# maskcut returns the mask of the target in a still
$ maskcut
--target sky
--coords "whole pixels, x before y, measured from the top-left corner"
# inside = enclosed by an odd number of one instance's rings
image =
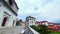
[[[59,23],[60,23],[60,0],[15,0],[19,8],[18,13],[18,17],[16,18],[21,19],[24,21],[26,20],[24,19],[28,16],[32,16],[35,17],[37,21],[41,21],[46,20],[50,22]]]

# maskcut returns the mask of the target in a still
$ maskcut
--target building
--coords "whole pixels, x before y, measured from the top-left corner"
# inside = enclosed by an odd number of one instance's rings
[[[28,26],[35,25],[36,20],[35,19],[35,18],[31,16],[27,16],[29,17],[26,17],[26,25]]]
[[[15,26],[16,22],[17,15],[18,9],[18,7],[15,1],[16,0],[0,0],[0,27],[3,26]]]
[[[43,25],[47,25],[49,29],[50,30],[54,32],[60,31],[60,23],[54,23],[46,21],[36,21],[35,25],[37,26],[41,24]]]
[[[51,30],[57,32],[55,31],[60,31],[60,23],[55,23],[49,22],[48,24],[48,28]]]
[[[20,22],[20,26],[24,27],[25,29],[25,22]]]
[[[25,22],[21,22],[20,25],[21,26],[25,26]]]
[[[35,25],[37,26],[41,24],[43,25],[47,25],[48,27],[48,21],[36,21]]]

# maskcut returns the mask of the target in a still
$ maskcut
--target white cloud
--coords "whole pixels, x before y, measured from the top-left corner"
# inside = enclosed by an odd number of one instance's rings
[[[38,20],[44,20],[45,19],[50,21],[56,19],[60,19],[60,0],[16,0],[17,3],[20,9],[19,8],[18,16],[20,16],[22,18],[21,16],[25,17],[29,15],[35,16],[37,19]]]

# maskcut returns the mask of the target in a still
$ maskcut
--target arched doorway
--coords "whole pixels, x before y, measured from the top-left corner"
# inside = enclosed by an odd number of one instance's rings
[[[7,18],[6,16],[3,20],[2,25],[3,26],[5,26],[7,19]]]

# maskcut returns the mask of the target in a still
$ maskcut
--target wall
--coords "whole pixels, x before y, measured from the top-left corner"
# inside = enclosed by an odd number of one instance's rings
[[[7,3],[15,12],[16,14],[18,11],[18,9],[15,3],[15,0],[12,0],[13,4],[14,5],[9,5],[9,0],[5,0]]]
[[[35,19],[33,18],[27,18],[28,22],[26,23],[29,23],[29,27],[30,26],[35,24]]]
[[[0,6],[1,4],[0,9],[0,26],[1,26],[4,16],[3,16],[5,11],[7,13],[10,15],[11,15],[8,20],[6,24],[6,26],[12,26],[13,22],[13,20],[16,20],[16,15],[6,6],[0,1]]]

